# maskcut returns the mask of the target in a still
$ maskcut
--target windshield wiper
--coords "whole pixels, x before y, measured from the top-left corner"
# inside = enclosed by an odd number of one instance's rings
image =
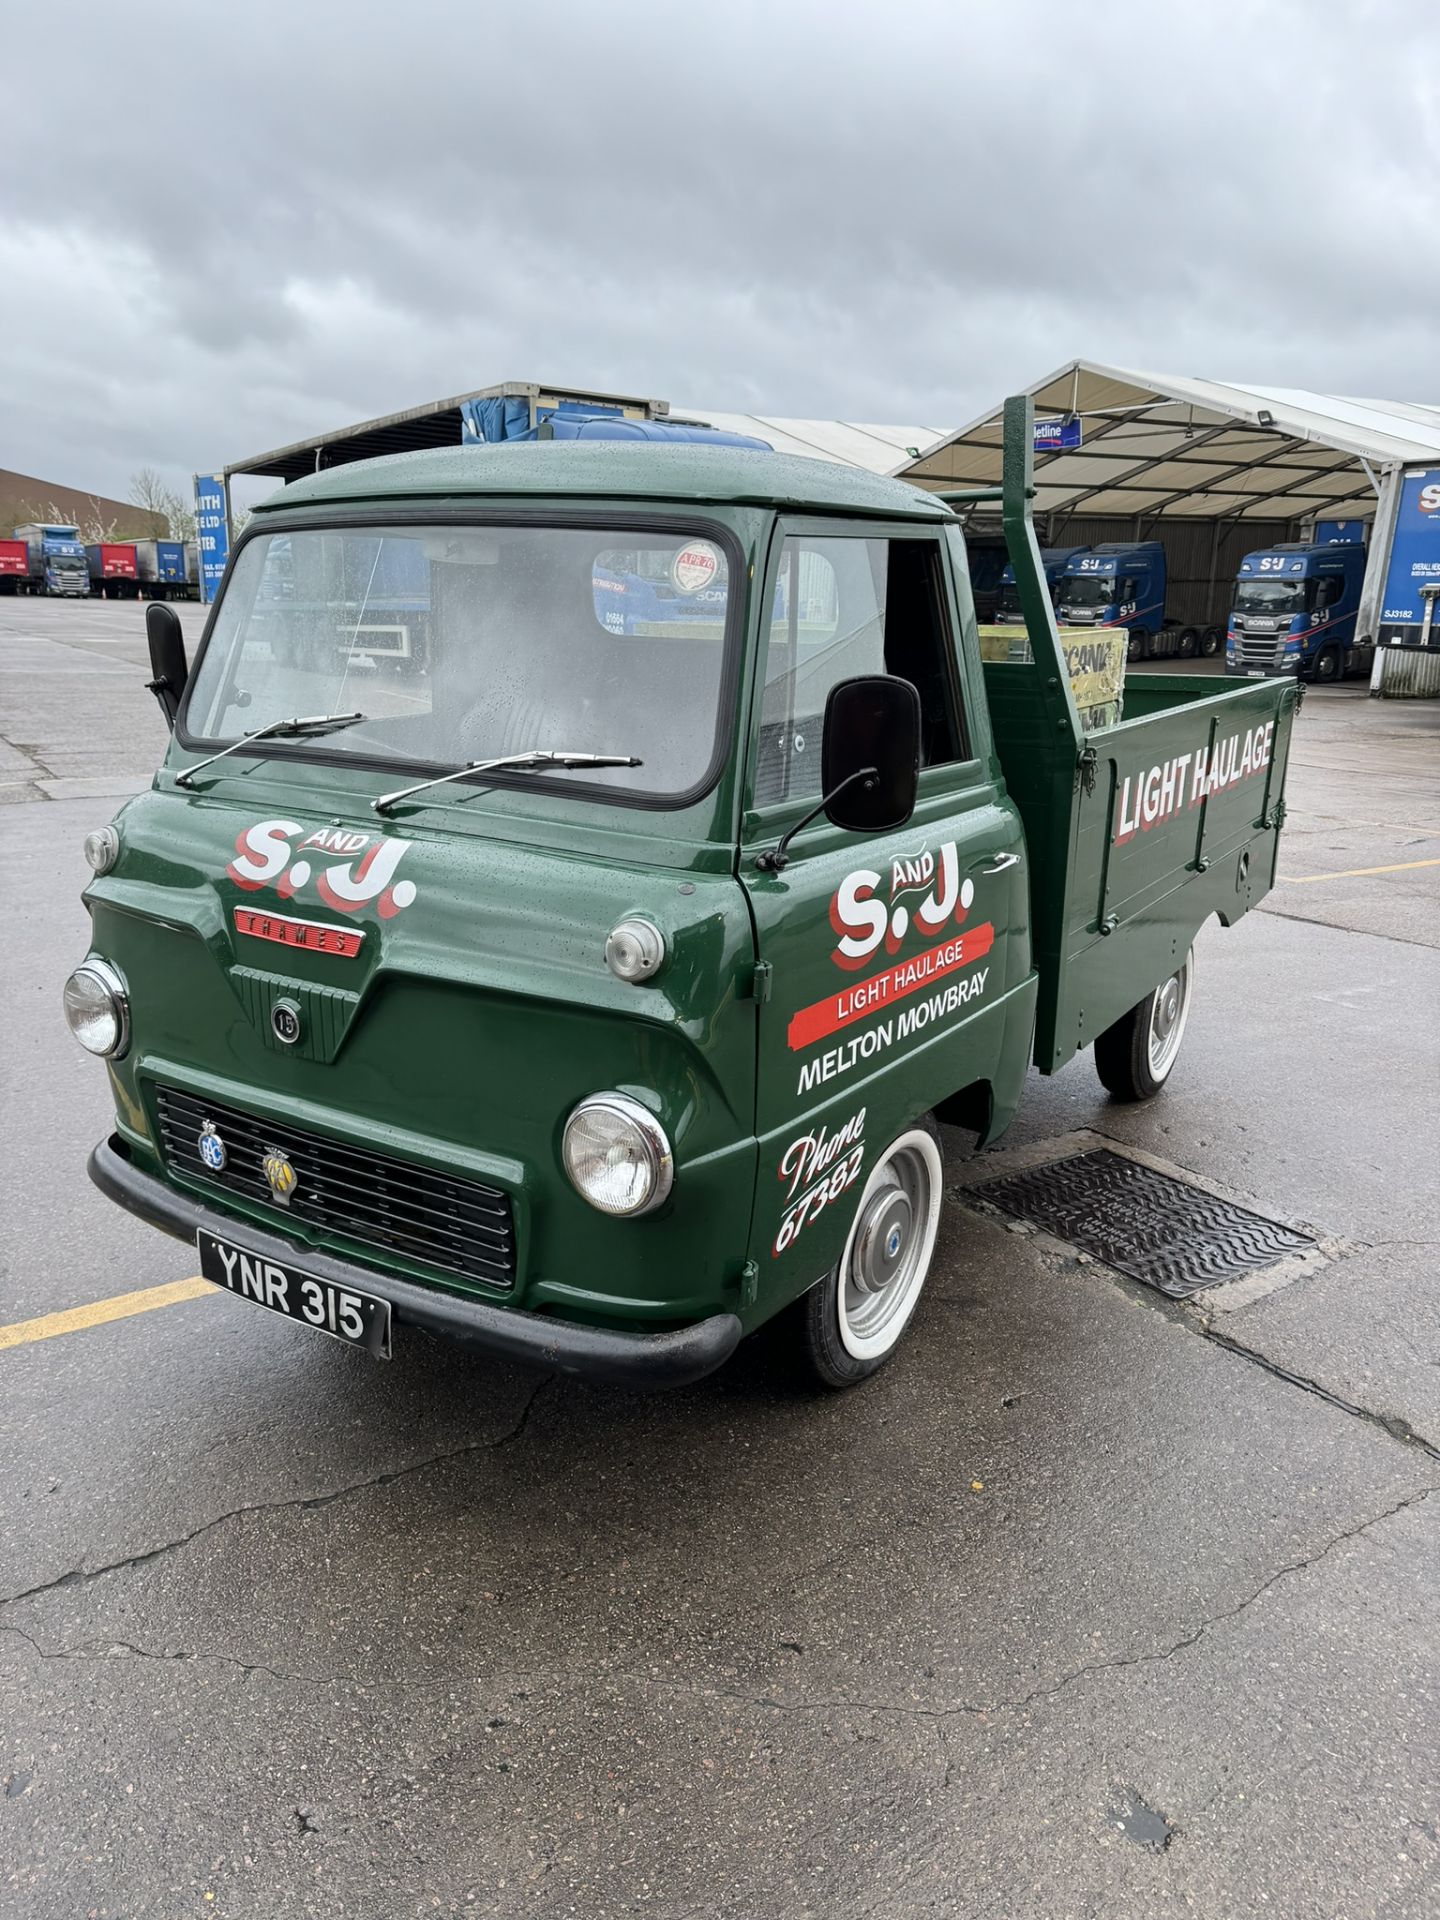
[[[579,751],[532,749],[520,753],[484,760],[468,762],[450,772],[428,779],[406,788],[376,798],[372,803],[373,810],[383,815],[400,802],[436,786],[479,772],[504,768],[529,770],[541,767],[639,767],[644,763],[635,756],[598,754]]]
[[[275,721],[243,737],[218,752],[183,770],[176,778],[176,785],[188,786],[201,771],[227,756],[268,738],[289,737],[304,737],[339,729],[365,720],[367,716],[359,712],[350,714],[288,718]]]

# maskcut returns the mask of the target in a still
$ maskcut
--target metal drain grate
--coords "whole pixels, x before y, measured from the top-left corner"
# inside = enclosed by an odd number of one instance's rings
[[[970,1191],[1005,1213],[1062,1238],[1101,1261],[1171,1297],[1181,1298],[1263,1267],[1315,1244],[1313,1238],[1211,1195],[1180,1180],[1108,1150],[1097,1149],[989,1182]]]

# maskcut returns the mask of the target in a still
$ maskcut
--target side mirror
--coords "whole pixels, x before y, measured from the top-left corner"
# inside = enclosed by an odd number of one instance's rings
[[[147,684],[158,700],[165,715],[167,726],[173,731],[178,708],[188,677],[188,665],[181,624],[173,608],[166,602],[152,601],[146,610],[146,629],[153,677]]]
[[[780,873],[788,863],[790,842],[822,812],[833,824],[849,832],[874,833],[903,827],[913,814],[917,791],[920,753],[920,700],[915,686],[897,676],[858,676],[835,684],[828,694],[823,729],[821,764],[823,798],[789,828],[775,848],[761,851],[754,863],[761,872]]]
[[[921,711],[918,692],[911,682],[890,675],[870,675],[840,681],[831,688],[826,705],[822,744],[822,785],[825,815],[834,825],[851,832],[872,833],[903,828],[914,812],[919,772]]]

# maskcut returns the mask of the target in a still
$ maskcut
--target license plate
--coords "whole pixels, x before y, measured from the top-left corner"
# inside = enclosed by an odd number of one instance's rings
[[[1252,668],[1247,670],[1247,677],[1266,677],[1264,669]]]
[[[202,1277],[240,1297],[311,1329],[370,1352],[377,1360],[391,1358],[391,1303],[287,1265],[281,1265],[201,1229],[196,1236]]]

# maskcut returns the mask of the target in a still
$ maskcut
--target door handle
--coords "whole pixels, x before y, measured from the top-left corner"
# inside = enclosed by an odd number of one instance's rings
[[[980,870],[983,876],[996,875],[1020,863],[1020,855],[1011,851],[997,855],[993,864]]]

